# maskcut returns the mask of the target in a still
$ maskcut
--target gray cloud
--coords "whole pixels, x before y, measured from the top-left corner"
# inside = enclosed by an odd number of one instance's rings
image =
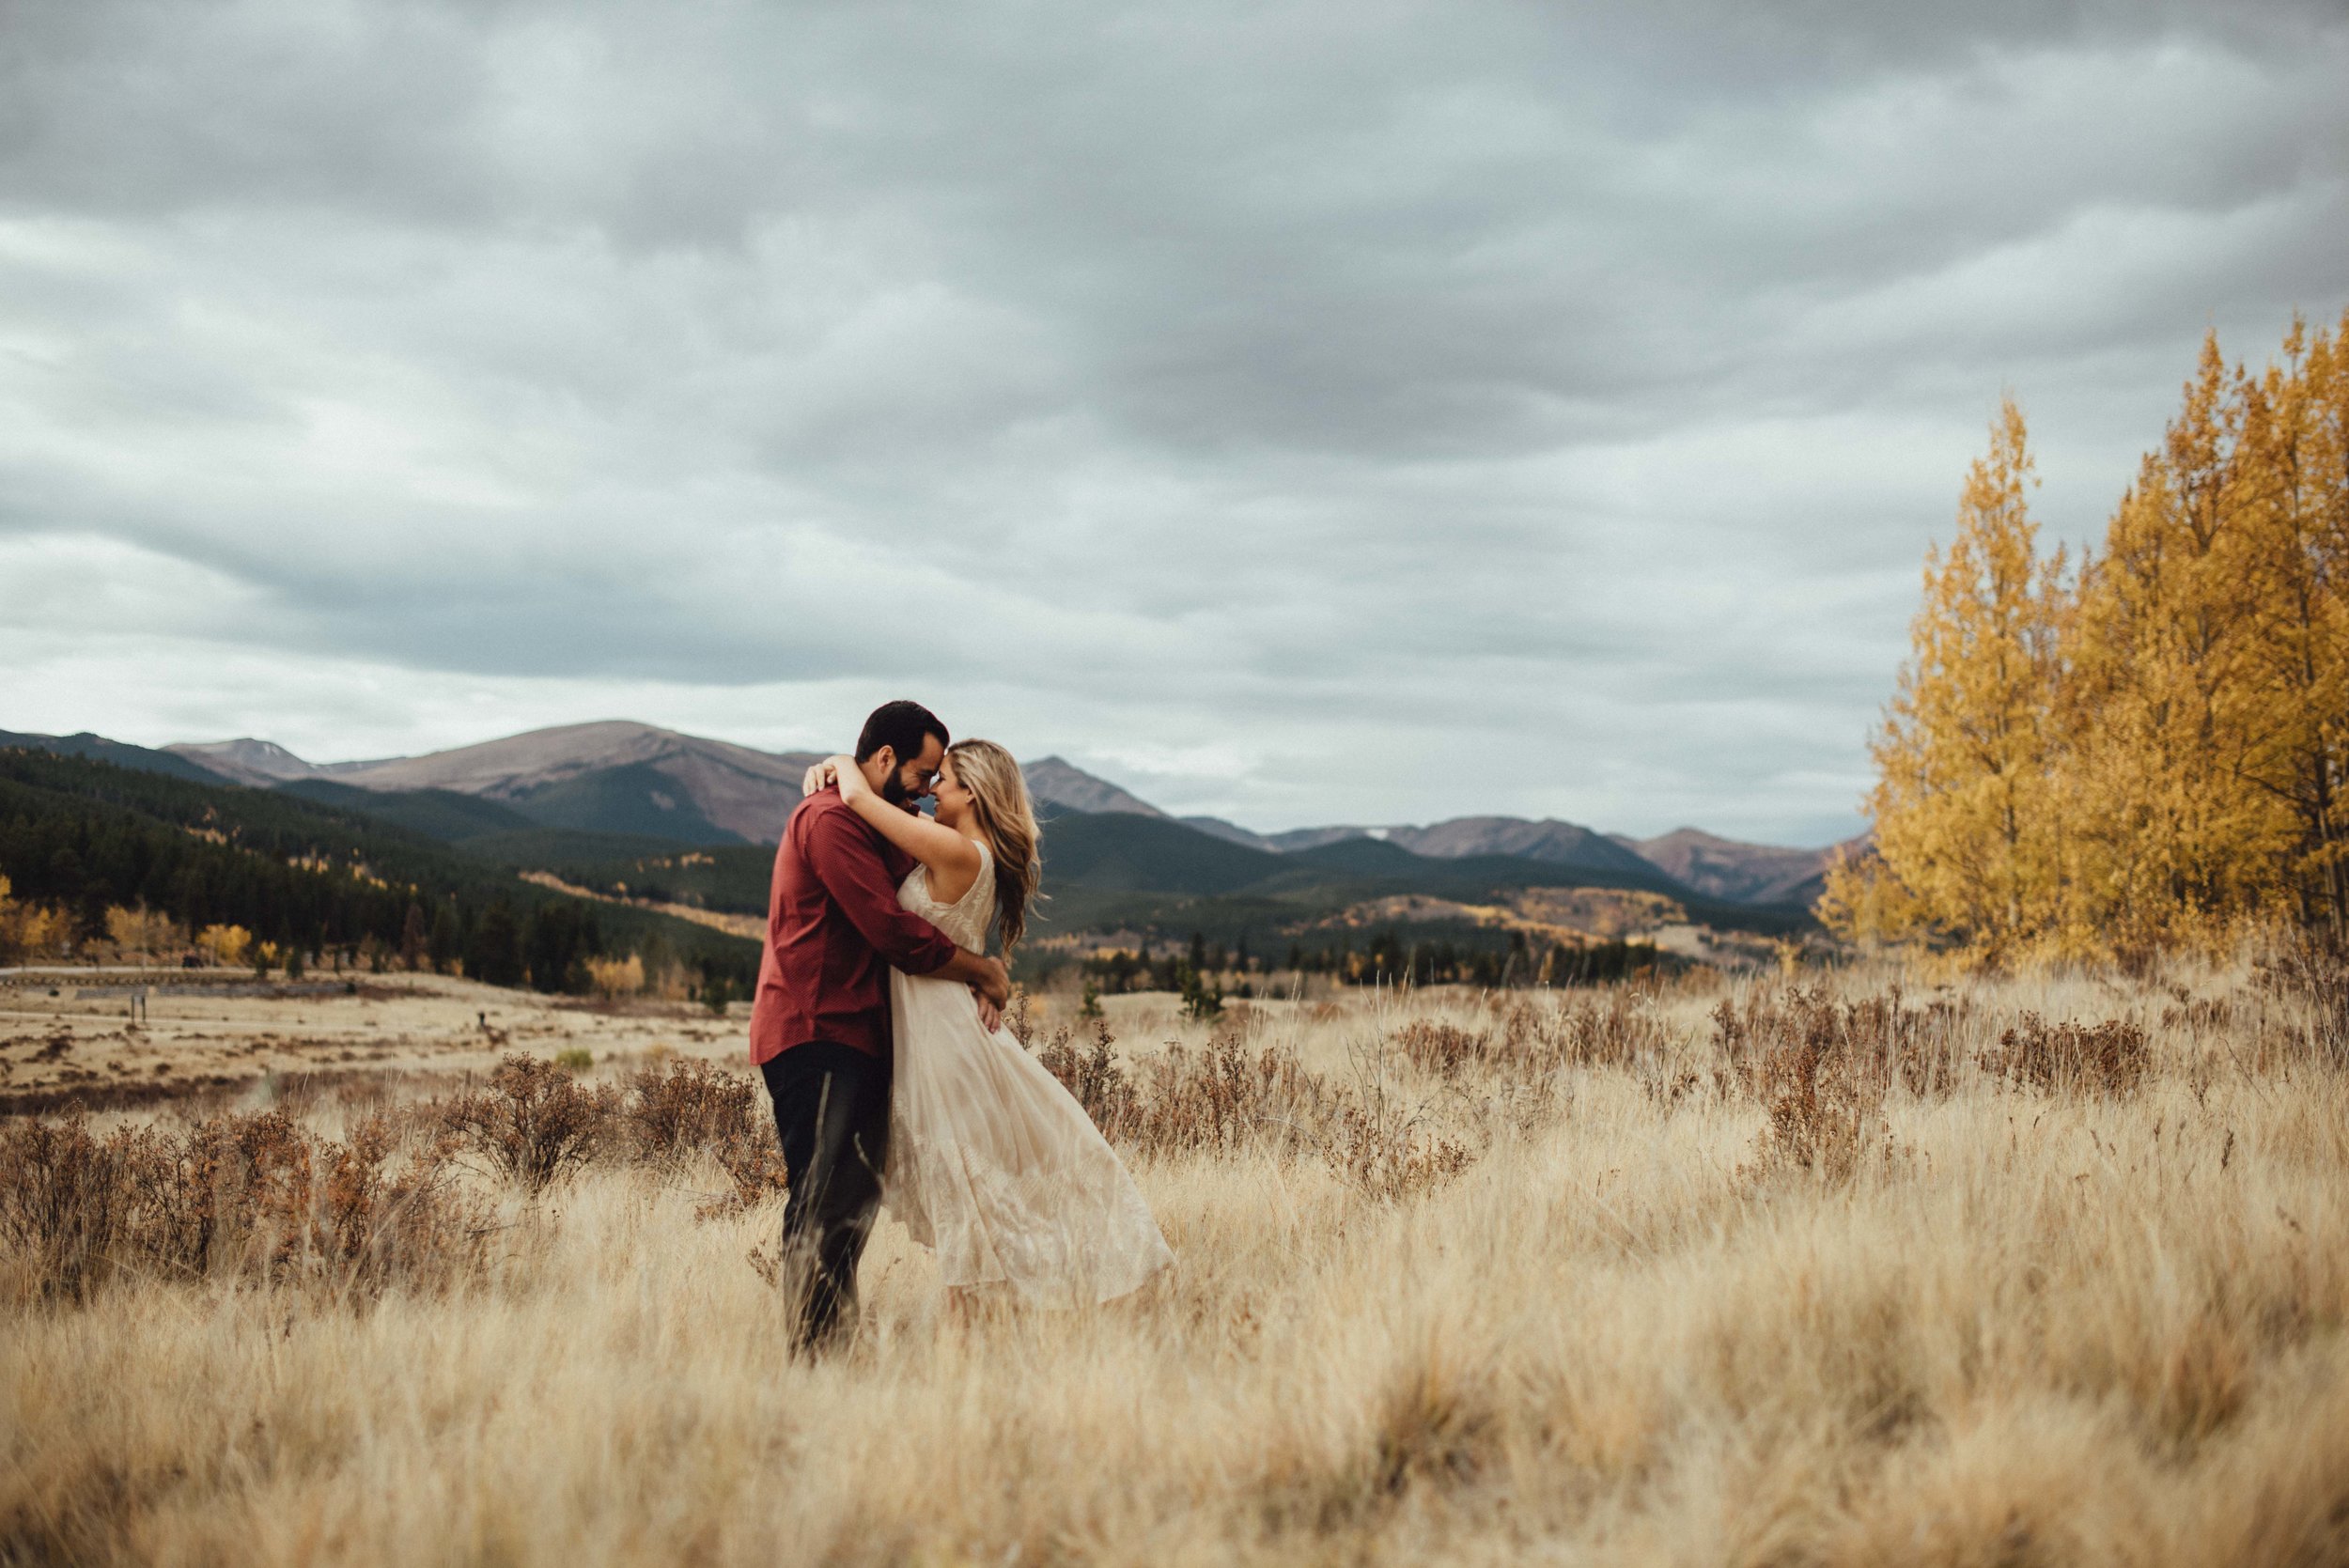
[[[2339,4],[1449,7],[153,5],[25,0],[0,27],[0,573],[8,727],[96,727],[151,741],[254,730],[320,754],[386,753],[620,711],[773,745],[830,741],[879,692],[926,691],[964,726],[1108,768],[1163,802],[1271,826],[1501,810],[1815,841],[1849,831],[1869,726],[1902,652],[1919,567],[2003,388],[2032,411],[2051,531],[2091,533],[2161,427],[2205,324],[2256,358],[2296,309],[2336,313],[2349,286],[2349,14]]]

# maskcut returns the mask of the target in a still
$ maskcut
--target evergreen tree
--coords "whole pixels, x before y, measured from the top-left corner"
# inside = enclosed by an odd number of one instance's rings
[[[436,908],[428,943],[428,955],[433,969],[438,972],[450,973],[463,951],[463,939],[458,912],[452,901],[442,901]]]
[[[521,941],[522,932],[511,904],[502,897],[490,903],[475,924],[463,955],[466,976],[494,986],[514,986],[523,983],[527,970]]]
[[[404,917],[400,943],[400,956],[403,967],[412,972],[424,967],[429,943],[428,928],[421,905],[411,898]]]

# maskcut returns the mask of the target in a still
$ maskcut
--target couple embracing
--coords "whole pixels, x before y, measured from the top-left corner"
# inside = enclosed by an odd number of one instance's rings
[[[1103,1302],[1134,1292],[1173,1263],[1173,1256],[1130,1177],[1074,1097],[999,1024],[1009,988],[1004,962],[986,955],[991,931],[1009,957],[1039,881],[1038,831],[1020,768],[1003,748],[981,739],[953,744],[944,724],[918,703],[891,702],[868,717],[854,752],[811,768],[775,860],[766,943],[751,1022],[751,1050],[770,1093],[788,1178],[781,1271],[801,1344],[819,1347],[854,1324],[856,1267],[879,1207],[885,1204],[935,1256],[948,1290],[1065,1303]],[[935,798],[934,817],[919,815],[922,798]]]

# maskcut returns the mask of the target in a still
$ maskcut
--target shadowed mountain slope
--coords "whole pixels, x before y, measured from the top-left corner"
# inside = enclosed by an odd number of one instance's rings
[[[1113,891],[1142,891],[1204,894],[1230,893],[1277,875],[1288,867],[1286,857],[1232,843],[1174,821],[1126,813],[1064,814],[1053,817],[1046,829],[1043,850],[1046,881]]]
[[[226,781],[226,776],[184,756],[116,741],[85,731],[69,737],[0,731],[0,748],[18,748],[105,762],[121,767],[197,783],[219,784]]]
[[[536,830],[537,823],[512,807],[490,800],[445,790],[372,791],[324,778],[302,778],[279,785],[279,792],[397,826],[439,841],[456,843],[486,835]]]
[[[1219,817],[1208,815],[1190,815],[1178,819],[1186,825],[1227,842],[1268,852],[1278,852],[1278,846],[1267,836]]]
[[[85,908],[145,904],[193,929],[214,924],[241,924],[259,938],[318,953],[373,941],[397,952],[425,922],[433,941],[451,940],[469,975],[499,984],[531,983],[545,990],[584,988],[584,958],[625,952],[679,961],[743,986],[755,972],[756,944],[654,911],[572,898],[517,878],[510,870],[372,814],[284,790],[260,790],[214,777],[197,781],[27,748],[0,751],[0,870],[22,898]],[[353,791],[361,805],[382,799]]]

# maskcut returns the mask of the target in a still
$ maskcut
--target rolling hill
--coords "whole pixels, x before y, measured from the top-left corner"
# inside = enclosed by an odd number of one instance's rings
[[[541,826],[664,836],[694,844],[774,842],[799,793],[801,778],[815,754],[768,753],[634,722],[608,722],[552,728],[450,751],[376,764],[336,774],[337,782],[375,790],[443,789],[505,802]]]
[[[569,831],[655,837],[698,846],[773,844],[800,798],[801,776],[819,753],[770,753],[630,722],[614,721],[555,727],[422,756],[353,763],[312,764],[275,743],[255,738],[181,744],[144,755],[188,777],[218,777],[259,787],[305,787],[322,783],[403,797],[425,791],[482,799],[511,808],[526,824]],[[1065,811],[1165,818],[1165,814],[1123,788],[1049,755],[1023,768],[1043,816]]]
[[[1139,934],[1163,942],[1199,932],[1214,941],[1252,941],[1260,952],[1299,940],[1311,948],[1335,946],[1350,925],[1415,926],[1451,939],[1506,943],[1506,928],[1461,929],[1479,923],[1470,910],[1523,902],[1530,891],[1586,890],[1662,901],[1692,920],[1721,928],[1777,935],[1810,927],[1804,910],[1734,904],[1708,898],[1636,858],[1621,869],[1598,870],[1510,855],[1423,856],[1384,841],[1358,836],[1286,855],[1237,845],[1167,818],[1129,813],[1064,813],[1046,825],[1044,901],[1033,927],[1039,938]],[[614,853],[625,841],[583,833],[567,846],[540,833],[464,841],[465,850],[557,875],[567,882],[604,893],[744,915],[765,911],[773,851],[764,846],[644,846]],[[1377,910],[1401,904],[1417,909],[1409,918]]]
[[[466,854],[406,825],[296,793],[177,777],[158,766],[134,769],[39,748],[0,749],[0,869],[18,897],[70,908],[85,930],[95,929],[107,907],[144,904],[190,928],[232,924],[296,950],[400,948],[428,932],[435,959],[459,956],[474,978],[554,990],[583,985],[583,960],[604,954],[636,952],[746,987],[756,968],[756,944],[657,912],[567,896],[531,884],[491,861]]]
[[[1760,904],[1791,904],[1810,907],[1823,893],[1825,870],[1829,857],[1840,849],[1856,848],[1865,840],[1855,839],[1825,850],[1785,848],[1730,841],[1688,826],[1647,840],[1618,840],[1623,846],[1690,887],[1716,898]]]
[[[187,779],[226,780],[288,791],[407,828],[506,865],[594,870],[617,882],[630,863],[693,901],[728,908],[763,896],[771,846],[800,798],[800,780],[815,753],[771,753],[631,722],[614,721],[554,727],[422,756],[316,765],[268,740],[250,738],[147,750],[93,737],[13,737],[13,743],[92,755]],[[1186,897],[1283,896],[1349,879],[1414,886],[1470,881],[1645,888],[1713,904],[1804,908],[1816,897],[1827,851],[1743,844],[1688,828],[1647,840],[1605,834],[1568,821],[1488,815],[1456,817],[1423,826],[1329,826],[1266,834],[1211,816],[1179,818],[1054,754],[1025,768],[1050,837],[1053,883],[1073,893]]]
[[[174,744],[163,750],[222,777],[256,787],[270,788],[281,783],[311,779],[330,771],[310,764],[284,747],[272,742],[248,737],[217,742]]]
[[[1115,784],[1081,770],[1054,754],[1022,765],[1022,771],[1039,815],[1047,819],[1061,812],[1130,815],[1152,818],[1166,818],[1168,815]]]
[[[69,737],[0,731],[0,749],[13,748],[106,762],[115,766],[199,783],[216,784],[224,781],[222,774],[168,751],[153,750],[116,741],[85,731]]]
[[[1549,818],[1535,821],[1501,816],[1474,816],[1451,819],[1423,828],[1394,828],[1386,832],[1386,841],[1420,855],[1441,859],[1490,856],[1514,856],[1548,863],[1635,877],[1659,869],[1657,864],[1591,829]]]
[[[371,791],[322,778],[303,778],[282,784],[280,792],[350,813],[362,815],[448,844],[486,835],[533,830],[538,825],[511,808],[491,800],[446,790]]]

